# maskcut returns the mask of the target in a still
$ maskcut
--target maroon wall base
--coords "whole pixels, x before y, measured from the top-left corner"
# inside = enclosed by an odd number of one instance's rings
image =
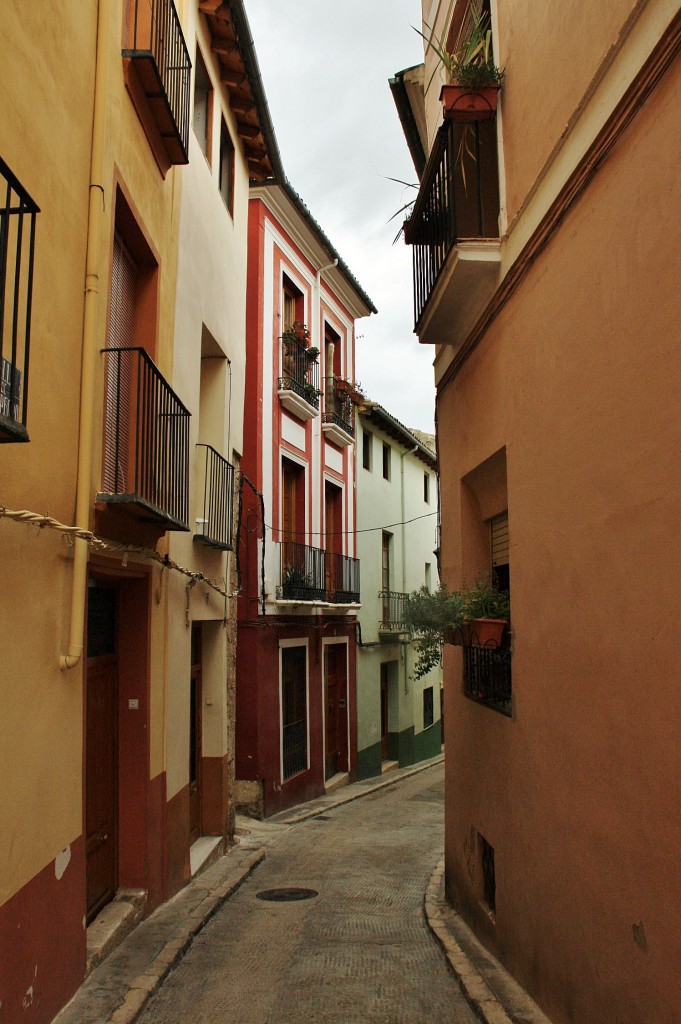
[[[84,978],[86,961],[85,902],[85,868],[84,843],[82,835],[71,844],[71,857],[60,879],[57,878],[54,859],[0,909],[0,1020],[5,1024],[47,1024],[74,994]]]
[[[187,785],[177,793],[166,805],[167,823],[167,873],[166,898],[170,898],[189,882],[191,875],[189,852],[189,789]]]

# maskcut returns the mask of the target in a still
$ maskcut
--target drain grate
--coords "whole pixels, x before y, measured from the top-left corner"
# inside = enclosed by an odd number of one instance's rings
[[[286,902],[306,900],[319,896],[316,890],[304,888],[276,888],[274,889],[266,890],[256,893],[257,898],[265,901],[278,902]]]
[[[243,827],[236,827],[233,833],[237,836],[243,836],[250,835],[252,831],[247,828]]]

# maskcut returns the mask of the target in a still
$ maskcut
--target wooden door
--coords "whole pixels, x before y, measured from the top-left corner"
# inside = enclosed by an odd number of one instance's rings
[[[388,760],[389,705],[388,698],[388,663],[382,663],[380,667],[380,702],[381,724],[381,760]]]
[[[103,490],[109,493],[127,493],[132,486],[131,461],[133,454],[130,441],[132,398],[132,353],[109,353],[106,358],[104,446],[102,481]],[[107,348],[114,349],[130,348],[135,345],[134,329],[137,280],[136,265],[117,233],[114,238]]]
[[[342,589],[342,574],[340,570],[341,559],[337,556],[342,550],[342,492],[340,488],[327,481],[325,485],[325,550],[326,588],[329,599],[334,600],[336,590]]]
[[[114,587],[91,585],[88,589],[88,617],[86,694],[85,779],[86,891],[86,910],[88,924],[104,906],[113,899],[117,889],[117,854],[118,848],[117,825],[118,732],[117,723],[118,670],[117,657],[117,594]]]
[[[327,780],[337,773],[348,770],[347,743],[347,697],[346,646],[342,644],[325,645],[324,652],[325,682],[325,776]]]
[[[382,603],[382,620],[384,624],[388,624],[390,620],[390,547],[391,535],[383,531],[382,537],[381,590],[383,594]]]
[[[202,833],[202,775],[201,768],[202,734],[201,724],[202,714],[202,677],[201,628],[200,624],[194,624],[192,628],[190,684],[190,739],[189,762],[189,820],[190,844],[196,841]]]

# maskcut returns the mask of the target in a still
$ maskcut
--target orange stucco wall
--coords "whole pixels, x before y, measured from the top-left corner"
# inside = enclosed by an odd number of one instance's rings
[[[513,718],[509,719],[462,697],[460,651],[446,649],[447,797],[447,882],[449,894],[556,1022],[670,1024],[679,1019],[681,944],[674,894],[681,885],[679,805],[678,601],[681,420],[678,268],[681,262],[678,107],[681,72],[677,62],[642,110],[437,405],[439,436],[455,439],[441,463],[443,576],[456,584],[468,565],[470,494],[461,479],[499,449],[506,451],[513,633]],[[497,899],[495,923],[485,911],[471,881],[471,829],[482,833],[495,850]],[[521,137],[508,143],[507,164],[516,205],[543,156]],[[622,2],[599,14],[599,39],[589,42],[595,18],[585,10],[580,45],[599,54],[629,3]],[[514,4],[508,47],[525,19],[539,18],[539,4],[519,11]],[[543,116],[559,124],[559,100],[546,92]],[[563,41],[559,35],[547,66],[555,68]]]

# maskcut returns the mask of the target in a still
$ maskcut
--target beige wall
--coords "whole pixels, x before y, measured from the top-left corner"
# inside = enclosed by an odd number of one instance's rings
[[[441,468],[444,578],[458,581],[465,556],[461,523],[461,478],[502,447],[506,447],[513,633],[513,720],[461,696],[459,651],[447,650],[447,867],[449,888],[479,929],[556,1021],[660,1024],[677,1020],[681,942],[673,897],[681,882],[679,866],[677,645],[679,453],[681,446],[677,271],[681,254],[678,232],[678,113],[681,70],[676,62],[439,402],[439,431],[458,442]],[[471,829],[483,834],[495,849],[497,896],[496,925],[491,924],[470,885]],[[517,157],[517,181],[534,171],[536,156]],[[592,61],[606,44],[607,35],[593,46]]]

